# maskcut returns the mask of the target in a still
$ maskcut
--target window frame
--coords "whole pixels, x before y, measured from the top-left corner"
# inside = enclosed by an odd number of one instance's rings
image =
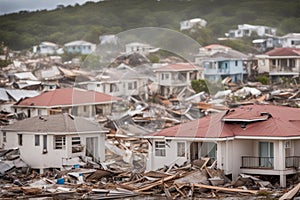
[[[177,157],[185,157],[186,155],[185,148],[186,150],[185,144],[186,146],[185,142],[177,142]]]
[[[53,142],[54,146],[54,150],[65,150],[66,148],[66,135],[54,135],[54,144]]]
[[[81,138],[78,136],[75,136],[71,137],[71,143],[72,153],[79,153],[83,151],[82,145],[81,142]]]
[[[154,146],[155,156],[158,157],[166,157],[166,142],[164,141],[155,141]]]
[[[40,146],[40,135],[34,135],[34,142],[35,146]]]

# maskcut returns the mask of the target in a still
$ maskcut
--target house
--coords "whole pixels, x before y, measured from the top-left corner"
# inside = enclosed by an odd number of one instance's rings
[[[203,19],[199,18],[193,18],[195,19],[191,19],[180,22],[180,28],[181,32],[183,30],[188,30],[196,27],[201,28],[205,27],[207,23],[207,21]]]
[[[258,70],[259,73],[265,73],[265,72],[269,73],[270,79],[274,82],[278,81],[280,77],[284,77],[289,78],[294,77],[298,77],[300,72],[300,48],[276,48],[272,50],[267,52],[263,55],[256,55]]]
[[[38,46],[34,46],[33,49],[33,53],[44,55],[51,55],[56,54],[58,49],[59,49],[59,46],[56,44],[51,42],[45,41],[43,42],[41,42]]]
[[[300,109],[280,106],[268,105],[249,105],[232,109],[168,128],[156,132],[143,137],[148,138],[149,144],[148,159],[147,170],[154,170],[167,165],[177,164],[180,165],[186,162],[191,162],[202,157],[209,157],[213,160],[217,160],[217,168],[223,170],[226,175],[231,176],[233,180],[241,173],[260,175],[270,175],[279,176],[281,187],[286,187],[286,176],[299,173],[300,160],[299,156],[300,152]]]
[[[8,149],[17,147],[20,151],[20,156],[23,161],[28,164],[31,168],[40,170],[40,174],[46,169],[54,168],[63,169],[66,167],[70,168],[75,164],[80,164],[79,156],[85,160],[104,161],[105,159],[105,134],[109,131],[100,127],[98,123],[82,118],[73,116],[65,113],[65,114],[52,115],[48,116],[38,116],[16,122],[3,128],[0,133],[0,144],[4,149]]]
[[[82,54],[90,54],[96,50],[96,44],[91,43],[86,41],[80,40],[76,41],[74,41],[64,44],[64,46],[66,50],[67,53],[71,53],[71,54],[75,53]]]
[[[158,50],[158,49],[153,47],[148,44],[141,43],[135,42],[131,42],[133,43],[129,43],[125,45],[125,53],[128,54],[138,53],[143,55],[147,55],[151,52],[154,52]]]
[[[99,116],[105,116],[111,113],[113,103],[117,102],[120,98],[115,97],[102,93],[94,91],[89,91],[77,88],[64,88],[60,89],[56,89],[51,91],[45,92],[37,96],[21,100],[14,105],[13,106],[15,112],[23,112],[27,114],[27,117],[32,117],[42,115],[51,115],[59,113],[68,113],[76,116],[80,116],[89,118],[93,118]]]
[[[159,93],[164,96],[175,95],[181,92],[183,89],[192,87],[191,86],[191,81],[200,79],[202,76],[202,69],[198,66],[187,63],[178,63],[174,64],[169,64],[158,68],[154,70],[158,87]]]
[[[221,45],[216,44],[212,44],[199,49],[199,54],[195,56],[195,63],[199,64],[203,66],[204,72],[203,70],[204,78],[213,82],[217,81],[221,79],[222,80],[227,77],[231,78],[232,82],[236,82],[243,81],[244,77],[247,73],[247,66],[248,56],[244,54],[229,47]]]
[[[81,82],[77,83],[78,87],[81,87],[85,89],[100,92],[114,96],[139,96],[143,97],[148,98],[148,81],[151,75],[147,71],[145,68],[140,69],[136,68],[134,69],[122,63],[117,68],[113,68],[105,69],[97,76],[96,75],[97,81],[91,81]]]
[[[230,30],[229,32],[225,34],[227,37],[234,38],[249,37],[254,34],[256,34],[261,37],[267,35],[276,35],[276,28],[272,28],[272,27],[256,25],[242,24],[243,25],[238,25],[238,29],[234,30]]]
[[[290,33],[285,35],[281,37],[280,36],[280,41],[283,48],[288,48],[286,47],[295,48],[300,48],[300,33]]]

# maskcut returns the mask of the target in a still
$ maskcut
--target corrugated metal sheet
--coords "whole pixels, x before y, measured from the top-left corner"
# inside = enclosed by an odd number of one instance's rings
[[[3,101],[8,101],[9,99],[9,97],[7,93],[5,88],[0,88],[0,100]]]
[[[19,79],[24,80],[39,80],[31,73],[33,72],[23,72],[19,73],[15,73],[14,75]]]
[[[36,96],[40,94],[38,91],[30,90],[7,90],[7,92],[15,101],[19,101],[20,99],[28,97],[32,97]]]

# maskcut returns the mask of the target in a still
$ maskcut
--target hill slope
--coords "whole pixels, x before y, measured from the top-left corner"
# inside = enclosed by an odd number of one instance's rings
[[[28,48],[42,41],[51,41],[60,44],[74,40],[82,39],[97,43],[99,35],[104,34],[116,34],[122,31],[134,28],[150,26],[155,27],[163,27],[178,30],[180,21],[192,18],[200,17],[208,21],[207,27],[199,33],[197,40],[202,43],[209,43],[214,41],[218,37],[223,37],[225,32],[231,29],[236,28],[238,24],[242,24],[246,23],[258,25],[265,25],[278,28],[279,35],[290,32],[300,32],[300,0],[254,0],[250,1],[246,0],[192,0],[188,1],[182,0],[108,0],[110,1],[92,2],[88,2],[82,6],[71,6],[49,11],[44,10],[40,11],[30,12],[22,11],[17,13],[0,16],[0,40],[13,49],[19,50]]]

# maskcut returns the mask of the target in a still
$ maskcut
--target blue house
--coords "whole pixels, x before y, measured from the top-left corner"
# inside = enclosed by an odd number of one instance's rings
[[[74,41],[67,43],[64,45],[66,50],[66,52],[71,53],[87,54],[91,54],[96,48],[96,44],[91,43],[86,41],[80,40],[76,41]]]
[[[226,77],[230,77],[232,82],[236,82],[243,81],[245,75],[247,75],[246,65],[248,58],[248,56],[238,51],[234,50],[229,47],[218,45],[213,44],[200,49],[199,53],[196,57],[195,62],[202,65],[204,70],[204,78],[213,82],[216,81],[225,79]]]

